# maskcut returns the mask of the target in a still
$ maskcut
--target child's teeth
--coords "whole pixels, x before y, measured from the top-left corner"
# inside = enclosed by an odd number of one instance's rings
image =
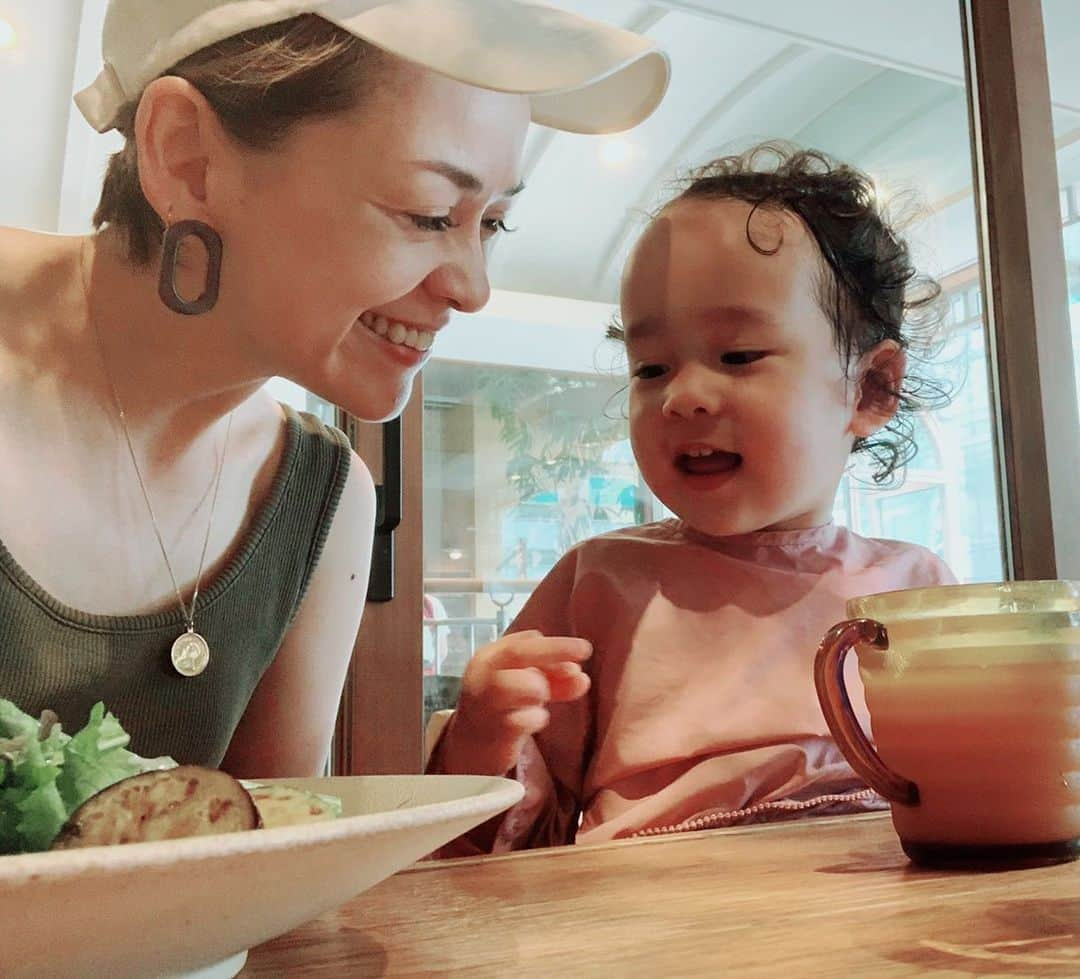
[[[421,351],[426,351],[430,349],[434,342],[434,338],[432,334],[427,332],[422,332],[418,334],[417,348]]]
[[[379,336],[386,336],[389,332],[390,329],[388,321],[383,317],[377,316],[373,319],[372,328]]]
[[[395,323],[389,328],[388,338],[394,343],[401,344],[407,335],[407,331],[406,327],[399,323]]]
[[[403,341],[406,345],[415,348],[417,347],[418,335],[418,330],[411,328],[407,330],[407,331]]]

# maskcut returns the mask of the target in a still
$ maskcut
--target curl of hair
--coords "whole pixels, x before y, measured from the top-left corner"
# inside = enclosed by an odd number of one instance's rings
[[[856,439],[851,452],[869,455],[875,484],[891,483],[916,454],[915,413],[948,404],[949,393],[940,382],[911,368],[927,362],[937,350],[943,313],[940,284],[915,269],[907,245],[882,213],[871,178],[817,150],[796,148],[776,141],[758,145],[741,154],[719,158],[690,172],[680,191],[665,207],[684,200],[739,200],[753,205],[746,226],[747,242],[761,254],[775,254],[783,242],[764,244],[756,240],[750,224],[759,207],[786,210],[798,216],[813,235],[823,260],[816,299],[833,326],[836,348],[846,369],[881,341],[892,340],[908,353],[908,369],[899,389],[885,388],[884,395],[896,399],[897,411],[887,425],[874,435]],[[862,382],[883,384],[881,376],[869,375]]]
[[[358,107],[372,93],[378,65],[385,57],[379,49],[318,16],[308,14],[238,34],[193,53],[162,74],[186,79],[207,99],[231,137],[250,149],[269,150],[275,147],[299,121],[309,117],[326,116]],[[122,107],[116,127],[126,141],[122,149],[109,159],[93,224],[96,229],[110,224],[125,236],[129,261],[144,266],[157,254],[165,223],[142,194],[134,127],[138,103],[138,99]]]

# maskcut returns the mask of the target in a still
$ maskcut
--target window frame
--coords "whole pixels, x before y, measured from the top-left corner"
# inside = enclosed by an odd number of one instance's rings
[[[987,327],[991,399],[996,419],[998,468],[1006,570],[1008,579],[1080,578],[1080,498],[1074,488],[1080,464],[1076,395],[1057,166],[1041,0],[960,0],[983,292]]]

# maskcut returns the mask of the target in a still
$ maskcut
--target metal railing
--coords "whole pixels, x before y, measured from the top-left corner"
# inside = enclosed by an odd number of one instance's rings
[[[445,644],[440,641],[440,629],[463,630],[467,636],[467,655],[463,658],[466,663],[479,647],[503,635],[510,622],[509,608],[521,596],[530,594],[540,582],[526,579],[500,580],[449,578],[424,579],[424,593],[444,597],[459,597],[483,595],[495,606],[495,614],[484,616],[464,616],[424,617],[423,626],[428,632],[435,655],[434,668],[435,675],[441,675],[446,657]],[[483,631],[492,630],[487,637],[483,636]]]
[[[443,674],[443,665],[447,653],[440,639],[439,629],[466,629],[468,636],[468,655],[465,660],[470,659],[478,647],[491,640],[485,639],[480,642],[477,641],[477,628],[486,627],[494,630],[494,638],[498,638],[505,630],[505,624],[501,624],[498,618],[490,617],[446,617],[430,618],[424,617],[422,626],[428,631],[433,649],[435,650],[434,671],[437,675]]]

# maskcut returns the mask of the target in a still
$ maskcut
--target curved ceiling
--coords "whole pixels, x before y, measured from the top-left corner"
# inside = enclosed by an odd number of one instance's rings
[[[814,0],[683,0],[654,4],[608,0],[559,0],[559,5],[647,33],[672,55],[672,85],[661,107],[649,120],[623,136],[597,138],[533,129],[526,154],[526,189],[509,220],[519,230],[500,242],[491,258],[491,283],[498,289],[610,303],[616,301],[620,266],[649,209],[661,201],[675,176],[718,155],[737,152],[764,139],[781,139],[825,151],[870,173],[884,198],[899,198],[912,214],[932,214],[970,196],[971,170],[958,3],[932,0]],[[1043,0],[1058,144],[1067,148],[1080,137],[1080,68],[1074,55],[1080,36],[1080,5],[1073,0]]]

